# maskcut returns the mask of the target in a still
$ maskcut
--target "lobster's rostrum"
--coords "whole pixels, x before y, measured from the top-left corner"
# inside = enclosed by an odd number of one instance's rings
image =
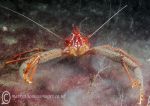
[[[122,10],[127,6],[125,6],[122,8],[117,12],[110,18],[101,26],[93,33],[88,36],[83,35],[80,31],[80,30],[77,26],[73,26],[72,33],[66,38],[64,43],[65,47],[64,49],[57,48],[49,50],[50,51],[40,51],[34,54],[29,57],[25,58],[19,58],[17,61],[17,57],[22,57],[20,56],[26,53],[31,52],[32,52],[32,50],[16,55],[15,59],[7,61],[6,64],[15,63],[13,62],[18,62],[21,60],[25,60],[21,65],[19,69],[21,77],[28,83],[32,83],[33,76],[35,72],[38,65],[38,64],[53,60],[53,59],[58,58],[64,56],[79,56],[89,54],[102,55],[112,60],[121,64],[128,77],[131,82],[131,87],[134,88],[138,88],[139,90],[139,104],[141,104],[143,99],[144,91],[143,83],[143,79],[139,62],[133,57],[131,56],[123,50],[119,48],[115,48],[109,45],[105,45],[93,47],[90,46],[89,40],[94,34],[116,15]],[[2,7],[4,8],[11,11],[23,16],[24,17],[28,19],[29,18],[17,12],[6,7]],[[44,27],[44,30],[45,29],[55,36],[61,38],[61,37]],[[43,26],[40,25],[34,21],[30,19],[30,21],[31,21],[43,28]],[[133,77],[130,70],[131,70],[134,72],[135,76]]]

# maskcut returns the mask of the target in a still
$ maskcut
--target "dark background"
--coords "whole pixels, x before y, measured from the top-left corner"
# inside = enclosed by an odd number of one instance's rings
[[[120,8],[125,5],[129,6],[121,13],[113,19],[110,21],[111,25],[115,25],[119,24],[119,16],[123,18],[122,20],[124,20],[128,22],[134,26],[130,29],[124,28],[130,31],[131,30],[137,30],[135,31],[142,30],[149,30],[150,28],[150,19],[149,21],[150,14],[150,10],[149,12],[150,6],[150,1],[148,0],[91,0],[43,0],[2,0],[0,1],[1,5],[6,6],[17,11],[21,13],[23,13],[27,16],[31,17],[37,21],[42,23],[50,21],[57,21],[55,22],[50,22],[51,24],[58,25],[59,23],[60,30],[65,27],[67,26],[67,27],[71,28],[72,24],[76,24],[78,25],[86,16],[90,19],[86,22],[89,24],[100,24],[105,21],[114,13]],[[142,34],[142,36],[136,35],[139,39],[145,39],[145,40],[149,38],[149,33],[147,34]],[[3,12],[6,14],[10,13],[8,14],[14,15],[14,14],[10,12],[6,12],[6,10],[1,9],[1,12]],[[17,17],[14,17],[15,19],[19,17],[20,18],[19,16],[15,15]],[[117,26],[113,26],[111,27],[115,27]],[[3,14],[3,15],[1,17],[5,15]],[[53,20],[50,19],[52,18]]]

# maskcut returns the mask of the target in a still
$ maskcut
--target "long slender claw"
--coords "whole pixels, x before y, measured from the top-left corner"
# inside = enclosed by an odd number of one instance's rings
[[[28,70],[26,70],[23,74],[23,78],[25,82],[29,83],[30,81],[28,79]]]
[[[32,81],[28,79],[25,81],[30,84],[32,83]]]
[[[132,77],[126,64],[122,58],[122,65],[128,77],[132,84],[133,81],[133,78]]]
[[[142,63],[140,63],[133,57],[129,55],[129,54],[122,50],[118,48],[114,48],[108,45],[104,45],[104,46],[93,47],[95,48],[91,49],[92,50],[96,53],[98,53],[111,59],[114,61],[121,63],[123,67],[124,71],[127,75],[131,83],[131,87],[134,88],[138,88],[138,90],[140,90],[139,96],[140,94],[139,100],[139,104],[142,104],[142,102],[144,98],[144,94],[143,78],[142,73],[140,68],[141,64]],[[135,75],[133,77],[132,74],[130,72],[130,68],[131,70],[133,69]],[[141,92],[142,89],[143,91],[143,92]],[[134,78],[135,76],[135,80]]]
[[[28,53],[34,52],[38,51],[36,52],[45,51],[45,49],[39,48],[36,48],[26,51],[23,52],[15,55],[12,57],[14,59],[22,56]]]
[[[26,60],[32,57],[26,57],[24,58],[13,60],[6,61],[5,64],[11,64],[16,63],[21,61]]]
[[[21,61],[26,60],[32,57],[28,56],[30,57],[22,57],[25,55],[32,52],[36,52],[45,51],[47,49],[38,48],[34,48],[34,49],[26,51],[23,52],[15,55],[10,59],[4,63],[7,64],[11,64],[16,63]]]
[[[33,75],[34,75],[37,68],[37,64],[35,67],[33,67],[31,74],[29,77],[29,80],[31,84],[33,79]]]
[[[24,74],[23,77],[25,82],[29,83],[29,84],[33,82],[28,78],[27,74]]]
[[[139,100],[138,104],[141,105],[144,100],[144,92],[142,90],[140,93]]]
[[[26,82],[27,77],[26,79],[26,75],[27,74],[23,73],[23,78]]]
[[[122,61],[122,64],[126,73],[127,73],[128,77],[131,82],[131,86],[132,88],[136,88],[140,89],[140,93],[139,97],[138,104],[141,105],[144,99],[144,94],[142,90],[141,89],[141,82],[138,80],[133,80],[133,79],[130,73],[129,72],[127,65],[123,62],[125,61]]]
[[[36,56],[38,57],[33,57],[33,60],[32,58],[28,64],[27,62],[27,66],[23,74],[23,78],[26,82],[30,84],[31,82],[32,84],[32,80],[33,74],[34,74],[37,67],[37,65],[39,62],[40,56]]]

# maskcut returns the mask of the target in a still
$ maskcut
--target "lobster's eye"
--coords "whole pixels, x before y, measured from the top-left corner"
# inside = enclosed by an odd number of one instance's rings
[[[70,42],[69,40],[65,40],[65,46],[67,46],[71,43]]]

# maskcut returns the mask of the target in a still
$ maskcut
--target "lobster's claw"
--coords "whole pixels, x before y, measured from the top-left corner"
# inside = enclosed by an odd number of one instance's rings
[[[139,96],[139,100],[138,104],[141,105],[143,103],[144,99],[144,93],[145,92],[141,91]]]

